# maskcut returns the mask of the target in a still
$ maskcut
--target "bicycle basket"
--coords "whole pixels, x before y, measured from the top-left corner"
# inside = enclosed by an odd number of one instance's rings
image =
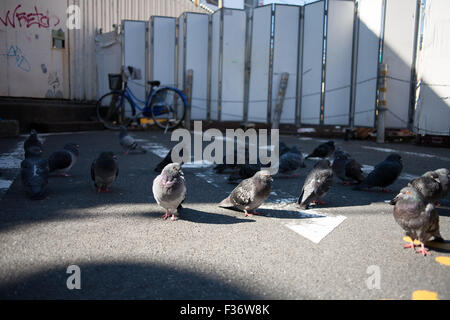
[[[120,74],[108,74],[109,82],[109,86],[110,90],[121,90],[122,88],[122,75]]]

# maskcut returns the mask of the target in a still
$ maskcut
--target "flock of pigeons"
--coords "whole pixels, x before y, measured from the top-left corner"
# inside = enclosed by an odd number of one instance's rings
[[[331,189],[334,174],[346,185],[353,184],[355,190],[363,190],[379,186],[385,192],[387,187],[395,182],[403,168],[401,156],[395,153],[391,154],[383,161],[376,165],[368,175],[364,176],[361,165],[346,152],[335,147],[333,140],[317,146],[306,158],[320,158],[307,175],[297,202],[299,209],[308,209],[312,203],[323,204],[322,199]],[[417,251],[425,255],[429,254],[423,244],[433,238],[437,241],[443,241],[439,231],[439,216],[434,208],[438,200],[448,196],[450,174],[448,169],[443,168],[428,172],[409,182],[391,202],[394,207],[394,218],[413,242],[404,247],[415,249],[414,239],[421,241],[421,249]],[[67,143],[63,149],[55,152],[47,160],[42,157],[42,144],[38,139],[36,131],[32,130],[30,135],[24,144],[25,157],[21,165],[21,180],[26,193],[33,199],[42,199],[47,195],[48,175],[55,174],[67,176],[69,171],[76,162],[79,155],[77,143]],[[247,217],[259,213],[255,211],[270,195],[272,179],[270,172],[260,164],[227,164],[224,156],[224,163],[214,167],[215,172],[222,173],[232,170],[228,179],[230,183],[240,182],[227,198],[219,203],[219,207],[242,209]],[[176,220],[180,208],[185,199],[187,190],[181,164],[172,162],[170,150],[166,157],[154,169],[161,173],[154,179],[152,189],[155,200],[165,210],[164,219]],[[111,187],[119,173],[117,160],[113,152],[102,152],[91,164],[91,178],[98,192],[109,192]],[[281,141],[279,161],[276,165],[281,176],[294,177],[297,169],[306,167],[301,151],[297,146],[290,148]],[[128,132],[121,126],[119,137],[119,141],[126,154],[132,151],[146,152]],[[332,165],[329,159],[334,153],[334,159]],[[248,163],[248,149],[245,156]],[[235,161],[238,156],[235,151]]]

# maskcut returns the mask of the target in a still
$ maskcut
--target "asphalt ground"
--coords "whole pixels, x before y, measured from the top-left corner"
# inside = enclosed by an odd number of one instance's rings
[[[427,171],[450,166],[450,149],[421,147],[409,144],[378,144],[366,141],[333,140],[365,166],[366,173],[394,150],[402,155],[404,167],[402,175],[391,187],[393,194],[376,191],[355,191],[340,184],[336,176],[323,206],[300,211],[294,204],[314,160],[306,160],[307,168],[297,170],[298,177],[288,179],[275,176],[271,195],[259,211],[263,216],[244,217],[244,213],[217,207],[235,186],[227,183],[227,175],[216,175],[209,165],[185,165],[183,169],[187,184],[188,194],[178,221],[161,220],[164,210],[157,205],[152,194],[152,182],[157,174],[152,170],[167,150],[176,143],[170,141],[170,134],[152,132],[130,132],[148,152],[125,156],[118,142],[117,131],[41,135],[46,157],[69,141],[80,143],[80,158],[71,171],[71,177],[52,177],[49,182],[50,194],[45,200],[35,201],[27,199],[17,175],[23,155],[21,144],[26,137],[0,140],[0,195],[0,298],[9,299],[338,299],[409,299],[420,297],[450,298],[450,241],[426,244],[432,255],[424,257],[404,248],[403,232],[393,219],[393,207],[387,203],[411,178]],[[118,156],[120,174],[110,193],[97,194],[90,180],[90,164],[101,151],[115,151]],[[439,209],[441,233],[445,240],[450,238],[450,198],[442,199]],[[280,136],[288,145],[299,144],[306,154],[326,140],[287,136]],[[68,289],[68,266],[79,266],[81,289]]]

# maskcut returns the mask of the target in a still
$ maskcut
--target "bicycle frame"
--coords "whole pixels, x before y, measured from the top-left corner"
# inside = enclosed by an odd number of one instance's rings
[[[122,104],[123,100],[123,96],[126,96],[131,102],[134,108],[140,111],[141,112],[145,112],[148,107],[149,109],[150,105],[151,99],[154,93],[158,91],[152,88],[146,97],[145,101],[138,98],[135,95],[132,91],[128,86],[128,82],[125,82],[125,84],[124,88],[121,92],[121,99],[118,105]],[[166,88],[171,89],[179,93],[182,98],[185,105],[187,105],[187,101],[185,96],[183,92],[177,88],[165,86],[166,87],[158,87],[161,88]],[[142,107],[139,105],[140,104],[145,105]],[[136,116],[138,115],[136,112]]]

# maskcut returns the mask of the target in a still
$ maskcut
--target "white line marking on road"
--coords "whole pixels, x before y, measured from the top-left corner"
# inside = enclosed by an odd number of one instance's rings
[[[5,189],[9,189],[9,188],[13,182],[12,180],[6,180],[0,179],[0,190]]]
[[[307,216],[296,219],[290,222],[285,224],[285,226],[304,237],[313,242],[317,244],[323,239],[330,233],[346,219],[346,217],[341,215],[335,216],[327,216],[316,213],[314,218],[310,216],[315,214],[309,213],[299,212],[300,216],[306,214]]]

